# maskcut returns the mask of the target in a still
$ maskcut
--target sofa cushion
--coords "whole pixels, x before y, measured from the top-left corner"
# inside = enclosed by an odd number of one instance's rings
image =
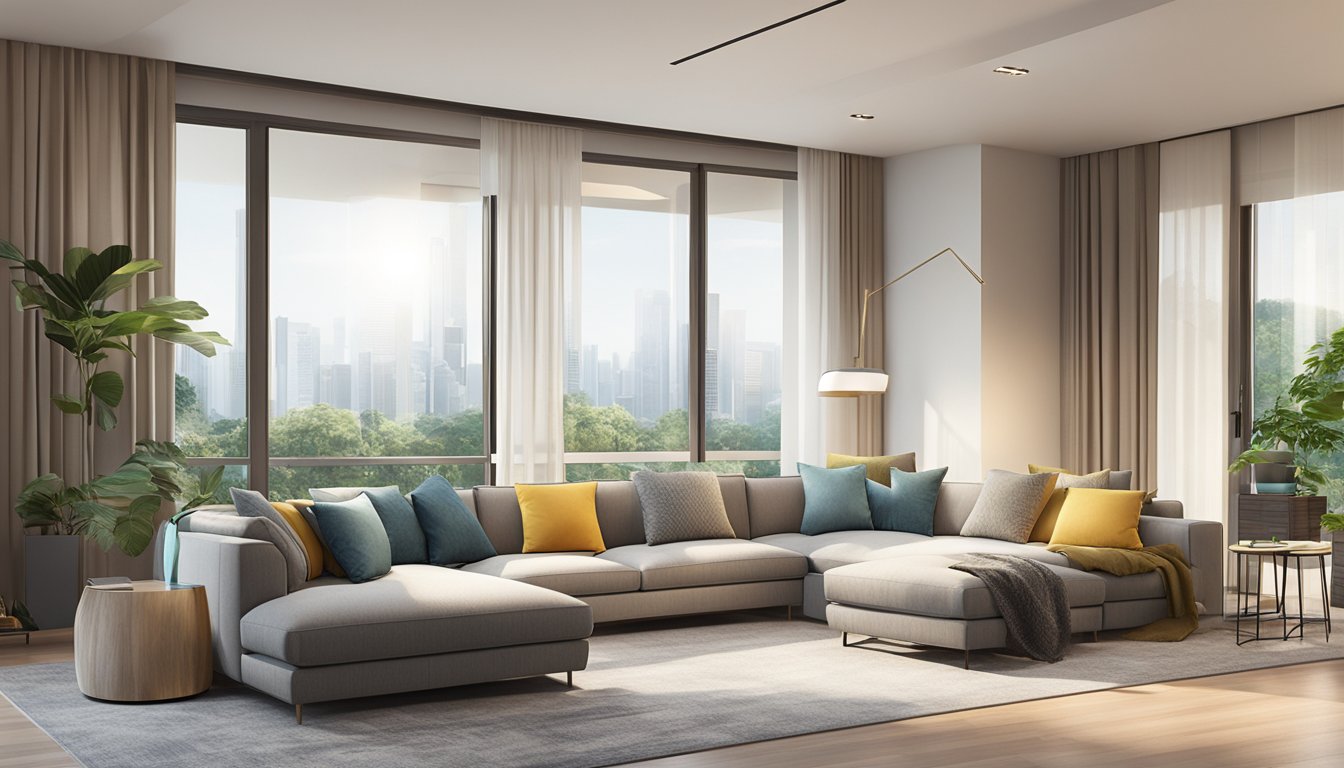
[[[919,472],[905,472],[898,468],[891,468],[888,485],[881,485],[869,480],[867,484],[867,493],[874,528],[880,530],[909,532],[930,536],[934,535],[934,517],[939,490],[948,468],[943,467]]]
[[[272,542],[280,552],[286,563],[288,589],[292,591],[299,588],[310,578],[307,552],[297,530],[292,527],[279,511],[274,508],[263,494],[249,489],[231,488],[230,492],[237,515],[243,518],[255,518],[269,522],[270,526],[261,525],[257,527],[256,534],[250,537]],[[178,530],[197,530],[180,525]]]
[[[358,583],[377,579],[386,574],[391,566],[391,547],[387,534],[375,509],[367,496],[361,495],[350,500],[337,502],[315,502],[313,510],[321,537],[350,581]]]
[[[1036,521],[1053,490],[1057,477],[1055,473],[1022,474],[993,469],[987,473],[979,496],[960,533],[966,536],[991,538],[1020,543],[1028,542]]]
[[[835,469],[822,468],[798,462],[798,470],[804,485],[804,508],[800,532],[813,535],[838,530],[871,530],[873,526],[866,490],[867,477],[864,465],[856,465]]]
[[[436,566],[398,565],[385,577],[365,584],[311,582],[306,588],[264,603],[248,612],[241,620],[241,644],[246,651],[263,654],[299,667],[317,666],[587,638],[592,630],[591,608],[578,599],[525,583]]]
[[[797,476],[762,478],[746,478],[744,482],[750,521],[750,538],[756,538],[777,533],[800,533],[805,499],[802,478]]]
[[[496,555],[495,550],[475,516],[464,504],[461,497],[446,479],[439,475],[431,475],[414,490],[409,495],[416,518],[424,533],[428,563],[436,565],[446,565],[475,562]]]
[[[920,556],[864,562],[832,569],[825,574],[824,590],[827,601],[869,609],[936,617],[971,620],[996,617],[1000,615],[986,586],[978,577],[949,567],[961,558],[953,556]],[[1106,598],[1104,582],[1095,575],[1066,567],[1047,565],[1063,579],[1069,608],[1101,605]]]
[[[729,520],[717,477],[711,472],[656,472],[643,470],[632,473],[632,481],[637,491],[644,524],[646,543],[656,545],[689,540],[736,538]]]
[[[596,512],[596,482],[581,483],[519,484],[514,486],[521,514],[523,537],[522,553],[586,551],[599,553],[605,550]]]
[[[954,482],[943,482],[939,489],[934,518],[934,535],[959,535],[977,501],[982,487],[980,483]]]
[[[1037,519],[1029,540],[1034,541],[1049,542],[1069,488],[1108,488],[1110,470],[1101,471],[1084,475],[1077,475],[1065,472],[1058,473],[1055,487]]]
[[[587,553],[533,553],[523,554],[499,555],[462,566],[462,570],[520,581],[575,596],[586,596],[640,591],[641,578],[638,570],[614,561],[594,557]]]
[[[1142,491],[1076,488],[1068,491],[1050,541],[1050,546],[1067,545],[1139,549],[1143,546],[1137,530],[1146,492]]]
[[[831,468],[839,468],[858,465],[864,466],[868,479],[883,485],[890,485],[890,470],[896,468],[909,473],[916,472],[916,456],[914,452],[908,452],[903,454],[882,456],[859,456],[828,453],[826,467]]]
[[[1069,560],[1058,553],[1050,552],[1044,544],[1033,543],[1021,544],[988,538],[957,536],[935,536],[895,547],[874,551],[866,560],[885,559],[909,556],[930,555],[953,556],[967,554],[1011,554],[1063,567],[1069,566]]]
[[[871,531],[838,531],[812,536],[799,533],[774,534],[753,540],[799,553],[808,558],[810,570],[815,573],[823,573],[832,568],[870,559],[873,552],[884,552],[884,556],[896,556],[902,546],[929,539],[925,536],[904,532],[875,530]]]
[[[1135,600],[1165,598],[1166,594],[1164,580],[1159,572],[1155,571],[1125,576],[1119,576],[1099,571],[1089,571],[1104,580],[1107,586],[1106,599],[1108,603]]]
[[[366,489],[363,493],[369,499],[378,515],[388,536],[391,550],[391,561],[393,565],[427,562],[426,538],[410,501],[403,495],[397,485]]]
[[[658,546],[636,545],[614,548],[601,554],[598,558],[624,564],[641,572],[641,589],[645,591],[802,578],[808,571],[808,560],[799,553],[757,542],[733,539],[674,542]]]

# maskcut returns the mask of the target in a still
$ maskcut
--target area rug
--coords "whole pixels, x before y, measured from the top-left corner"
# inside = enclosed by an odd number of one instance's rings
[[[602,627],[593,639],[589,669],[575,674],[575,688],[567,688],[561,678],[537,678],[430,692],[305,706],[305,725],[296,726],[290,706],[225,680],[198,698],[166,704],[120,705],[93,702],[78,694],[71,663],[0,668],[0,691],[88,767],[206,765],[216,768],[270,766],[601,766],[754,741],[1067,694],[1344,657],[1344,635],[1327,645],[1321,625],[1310,626],[1305,640],[1267,641],[1236,647],[1230,625],[1206,618],[1206,628],[1180,643],[1138,643],[1104,635],[1101,643],[1076,643],[1062,662],[1046,664],[1004,654],[976,652],[969,672],[961,669],[962,653],[885,644],[844,648],[837,633],[820,623],[757,613]]]

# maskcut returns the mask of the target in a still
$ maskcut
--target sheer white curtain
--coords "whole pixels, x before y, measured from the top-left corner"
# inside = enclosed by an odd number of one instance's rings
[[[564,265],[580,248],[582,138],[579,130],[544,125],[486,118],[482,120],[482,191],[498,196],[496,296],[496,459],[499,484],[564,480],[563,392],[564,388]]]
[[[1160,150],[1160,183],[1158,320],[1157,489],[1162,497],[1182,500],[1187,518],[1224,521],[1227,508],[1228,421],[1227,382],[1229,237],[1231,218],[1231,138],[1228,130],[1162,143]]]

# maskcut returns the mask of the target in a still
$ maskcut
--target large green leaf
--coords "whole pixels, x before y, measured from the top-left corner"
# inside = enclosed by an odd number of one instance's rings
[[[124,245],[113,245],[96,254],[90,253],[81,263],[78,270],[72,273],[67,265],[66,274],[74,280],[77,289],[84,300],[90,302],[97,300],[96,293],[106,280],[132,261],[131,249]]]
[[[1302,413],[1318,421],[1327,422],[1339,421],[1344,418],[1344,385],[1336,384],[1334,390],[1317,399],[1303,403],[1302,408]]]
[[[21,491],[16,501],[15,510],[22,521],[24,527],[42,527],[60,524],[64,519],[61,508],[63,493],[66,487],[60,477],[51,473],[40,476],[29,482]]]
[[[51,396],[52,402],[64,413],[70,415],[83,414],[87,406],[85,402],[65,394],[56,393]]]
[[[16,305],[20,311],[31,309],[49,310],[55,301],[47,291],[40,286],[30,284],[23,280],[11,280],[16,293]]]
[[[146,259],[131,262],[123,266],[100,283],[93,291],[90,297],[90,301],[101,301],[123,290],[132,283],[137,275],[162,269],[162,263],[156,260]]]
[[[66,276],[75,280],[76,288],[79,288],[78,272],[81,265],[88,258],[95,255],[92,250],[84,247],[72,247],[65,253],[63,265],[63,271]]]
[[[162,501],[157,495],[146,495],[133,500],[124,513],[118,520],[112,533],[117,546],[124,552],[133,557],[143,552],[152,540],[154,535],[153,520],[161,507]]]
[[[46,337],[74,354],[79,354],[79,348],[75,335],[65,322],[56,319],[46,318],[44,322],[44,333]]]
[[[91,495],[98,498],[134,498],[156,492],[149,469],[139,464],[125,464],[115,472],[98,478],[88,485]]]
[[[153,315],[174,318],[180,320],[199,320],[208,317],[208,313],[201,305],[194,301],[178,299],[172,296],[159,296],[150,299],[142,305],[141,311]]]
[[[24,260],[22,253],[9,241],[0,239],[0,258],[7,260],[14,261],[22,264]]]
[[[94,419],[96,424],[100,430],[106,432],[115,429],[118,422],[118,418],[114,409],[98,401],[94,401],[92,405],[94,413]]]
[[[111,408],[117,407],[123,398],[125,388],[123,379],[118,373],[111,371],[102,371],[93,375],[89,381],[88,390],[90,395],[103,404]]]
[[[63,304],[72,311],[79,314],[88,314],[87,302],[80,296],[72,281],[65,276],[50,271],[40,262],[29,258],[23,263],[27,269],[38,276],[49,293],[55,300]]]
[[[217,351],[215,345],[229,345],[229,341],[215,331],[195,331],[189,330],[166,330],[153,333],[155,337],[172,343],[190,347],[206,357],[214,357]]]

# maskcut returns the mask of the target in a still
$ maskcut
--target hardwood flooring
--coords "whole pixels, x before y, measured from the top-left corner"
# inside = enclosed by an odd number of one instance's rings
[[[1139,765],[1182,766],[1344,766],[1344,741],[1336,735],[1344,716],[1344,659],[1309,664],[1067,696],[737,746],[639,763],[640,768],[790,768],[796,766],[961,766],[965,768],[1011,768],[1015,766],[1058,766],[1100,768]],[[11,704],[0,697],[0,768],[63,768],[79,764]],[[69,629],[35,633],[30,647],[15,639],[0,640],[0,666],[72,660],[73,642]]]

